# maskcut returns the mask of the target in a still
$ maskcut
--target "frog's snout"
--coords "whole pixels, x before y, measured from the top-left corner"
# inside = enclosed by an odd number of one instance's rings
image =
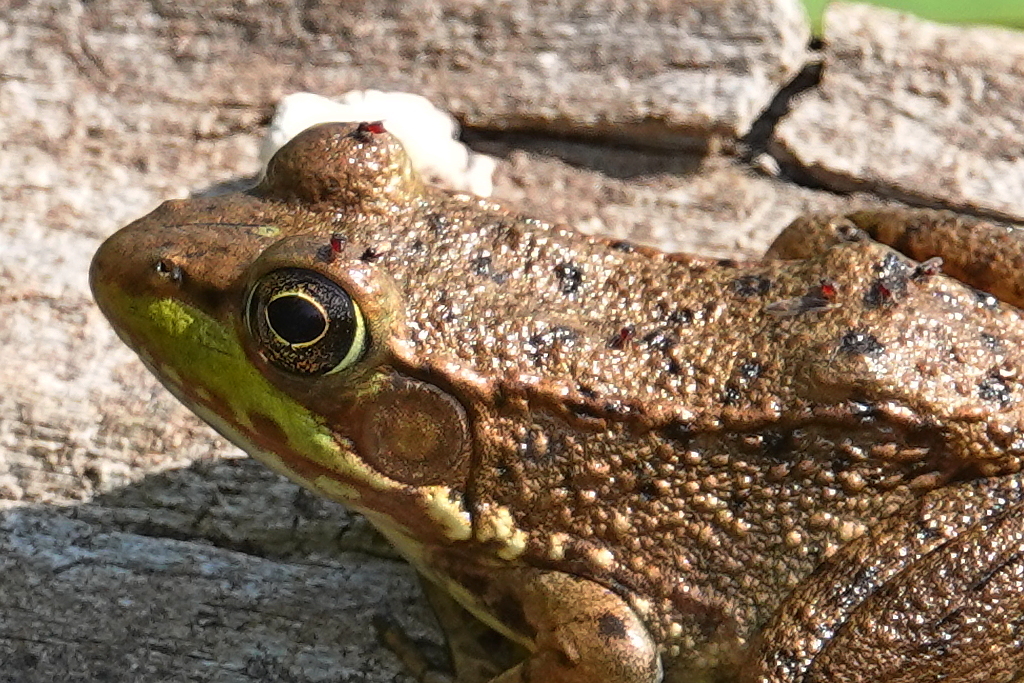
[[[100,246],[94,255],[90,266],[89,277],[90,286],[94,297],[102,312],[109,318],[113,318],[117,312],[114,308],[117,293],[131,291],[129,283],[136,268],[137,256],[132,253],[129,235],[122,229],[107,238]]]

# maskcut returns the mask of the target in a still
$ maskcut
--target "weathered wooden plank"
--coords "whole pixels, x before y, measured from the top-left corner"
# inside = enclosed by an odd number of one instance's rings
[[[750,30],[747,43],[711,47],[697,41],[719,36],[744,37],[728,13],[745,13],[738,3],[644,3],[684,17],[642,15],[638,3],[597,7],[623,10],[614,31],[601,32],[583,2],[576,11],[592,29],[567,34],[561,57],[536,57],[565,24],[523,15],[522,4],[484,3],[421,18],[423,4],[355,3],[324,3],[309,11],[285,1],[241,8],[210,2],[154,3],[132,0],[81,4],[65,0],[36,0],[0,10],[0,353],[0,543],[0,680],[395,680],[395,661],[365,638],[372,607],[407,617],[414,632],[429,628],[407,567],[350,551],[333,560],[337,532],[346,548],[358,523],[334,507],[309,498],[252,463],[227,459],[236,453],[172,401],[115,338],[88,298],[85,269],[100,239],[160,201],[254,173],[260,126],[278,95],[303,88],[333,95],[354,87],[408,87],[451,107],[477,126],[475,146],[500,156],[496,195],[536,214],[599,232],[719,255],[753,256],[797,212],[845,207],[848,199],[756,175],[735,160],[521,136],[488,137],[488,129],[530,123],[548,131],[604,132],[616,139],[679,143],[670,133],[731,136],[743,131],[770,93],[793,69],[769,43],[786,25]],[[238,597],[226,627],[201,618],[227,594]],[[614,36],[643,30],[651,20],[651,42],[614,48]],[[657,136],[635,122],[671,109],[676,107]],[[786,4],[749,3],[767,12],[755,21],[782,22]],[[602,77],[601,100],[583,100],[596,75],[622,72],[625,81]],[[168,561],[177,573],[159,570]]]
[[[473,126],[602,136],[654,145],[704,145],[710,136],[734,138],[743,134],[781,86],[802,67],[810,29],[799,0],[673,0],[656,4],[640,0],[601,0],[597,2],[539,3],[526,0],[498,3],[444,0],[374,3],[278,3],[274,6],[233,6],[207,0],[184,3],[141,3],[124,0],[82,10],[71,42],[82,68],[99,71],[109,82],[109,91],[129,100],[140,96],[155,104],[169,97],[208,111],[207,134],[223,134],[238,126],[245,112],[230,111],[232,104],[244,109],[282,95],[286,83],[327,95],[368,87],[422,93]],[[142,54],[110,48],[135,46],[144,35],[148,44]],[[171,70],[160,79],[150,77],[157,65]]]
[[[118,532],[68,518],[56,509],[21,507],[0,514],[0,680],[21,683],[50,683],[54,681],[131,681],[140,683],[195,682],[404,680],[396,661],[379,650],[370,621],[387,605],[427,622],[426,605],[417,597],[410,570],[392,561],[362,557],[358,563],[325,565],[278,562],[199,544]]]
[[[819,183],[840,190],[863,190],[921,205],[950,207],[1017,220],[1024,220],[1024,33],[998,29],[943,26],[865,5],[836,5],[826,13],[823,75],[820,86],[804,95],[775,131],[773,152],[802,166]]]

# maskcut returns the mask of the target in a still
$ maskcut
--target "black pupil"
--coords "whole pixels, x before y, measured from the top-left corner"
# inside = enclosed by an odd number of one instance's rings
[[[327,323],[320,308],[303,297],[295,295],[286,295],[275,299],[267,304],[266,310],[268,322],[275,333],[290,344],[295,345],[312,342],[324,333]]]

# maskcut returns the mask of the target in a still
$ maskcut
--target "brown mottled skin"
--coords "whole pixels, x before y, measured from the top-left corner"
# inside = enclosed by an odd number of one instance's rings
[[[492,202],[421,186],[395,139],[377,127],[330,124],[306,131],[276,155],[262,184],[247,194],[168,202],[107,240],[91,272],[97,299],[118,325],[107,291],[130,289],[177,298],[209,313],[238,334],[252,361],[278,387],[318,414],[371,468],[402,484],[405,498],[364,493],[357,507],[399,524],[424,546],[416,565],[433,579],[461,589],[461,599],[531,649],[526,661],[491,680],[499,683],[709,681],[1011,681],[1024,676],[1024,405],[1024,322],[1016,307],[943,275],[935,261],[923,266],[866,236],[903,244],[921,261],[941,253],[956,273],[1020,306],[1022,245],[1006,228],[935,211],[875,212],[797,220],[763,263],[739,264],[675,255],[592,237],[511,213]],[[327,376],[298,376],[271,365],[239,319],[246,288],[273,264],[312,269],[340,282],[363,309],[370,329],[369,349],[354,369]],[[455,541],[432,523],[416,493],[428,484],[444,484],[472,521],[473,537]],[[494,530],[503,523],[520,535],[520,551],[500,553]],[[317,469],[298,452],[281,454],[295,470]],[[282,234],[262,237],[253,227],[270,224]],[[270,424],[263,445],[281,440]]]

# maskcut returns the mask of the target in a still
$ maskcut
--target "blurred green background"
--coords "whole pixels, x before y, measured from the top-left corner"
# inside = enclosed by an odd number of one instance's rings
[[[1015,28],[1024,28],[1024,0],[975,0],[968,2],[949,0],[867,0],[873,4],[893,8],[912,13],[920,17],[943,22],[961,24],[979,24],[1000,25]],[[822,12],[829,0],[803,0],[815,25],[815,31],[819,33]]]

